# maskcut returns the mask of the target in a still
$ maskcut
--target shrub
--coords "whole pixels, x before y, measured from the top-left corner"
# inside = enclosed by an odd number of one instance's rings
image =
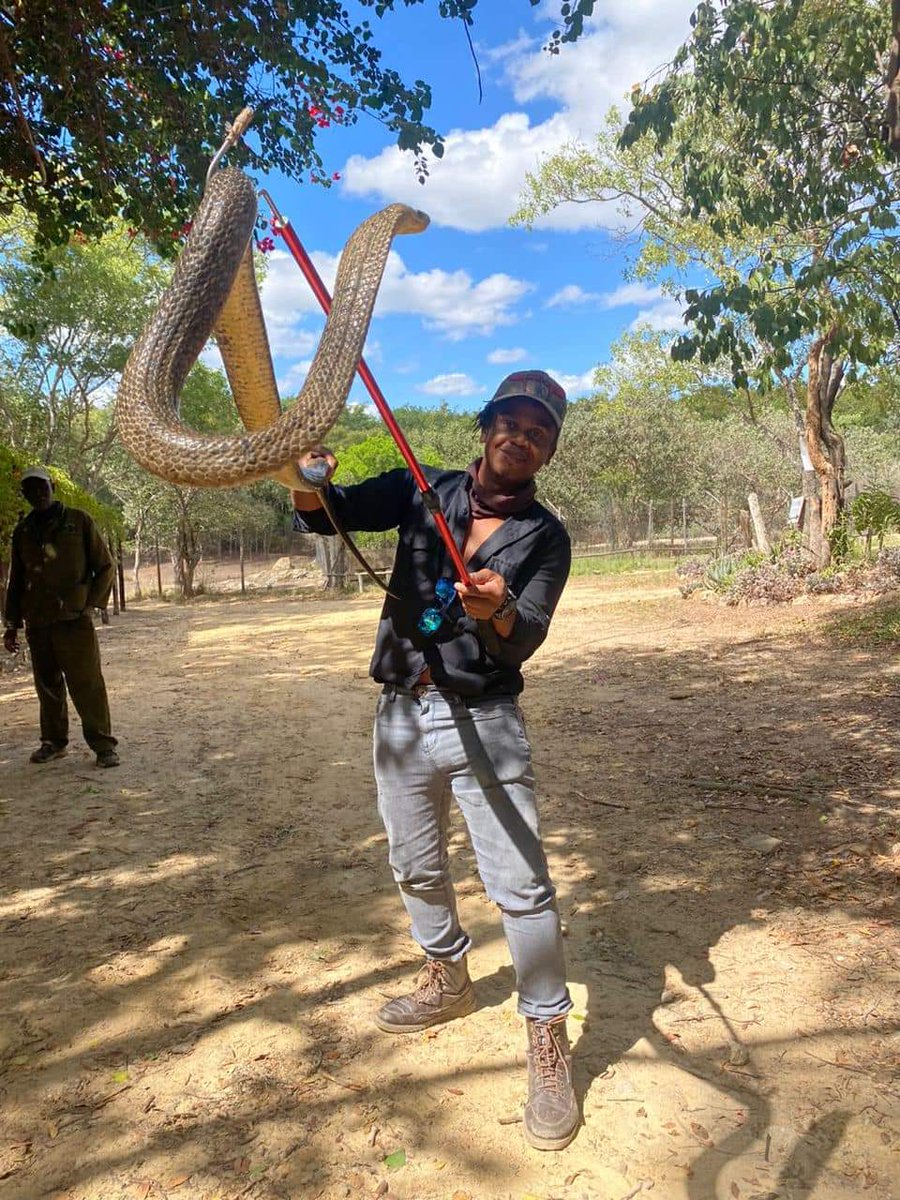
[[[684,582],[679,582],[679,590],[682,597],[687,599],[694,591],[704,587],[705,574],[710,560],[706,558],[690,558],[680,561],[676,567],[676,576]]]
[[[865,537],[866,553],[870,552],[872,538],[877,539],[880,549],[883,544],[885,535],[892,530],[900,530],[900,502],[885,490],[876,488],[861,492],[855,499],[850,508],[850,514],[857,531]]]
[[[777,560],[770,560],[758,564],[745,567],[736,574],[726,593],[726,601],[730,604],[737,604],[743,602],[754,602],[768,604],[789,601],[803,590],[803,580],[800,575],[788,569]]]
[[[835,594],[844,590],[846,575],[834,566],[829,566],[819,571],[815,571],[805,577],[805,589],[807,593],[812,595]]]

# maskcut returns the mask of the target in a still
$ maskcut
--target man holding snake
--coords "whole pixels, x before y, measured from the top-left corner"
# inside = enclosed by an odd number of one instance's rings
[[[526,1018],[529,1093],[523,1122],[528,1143],[540,1149],[561,1149],[573,1139],[579,1120],[565,1019],[572,1006],[567,987],[560,920],[540,834],[530,748],[517,698],[524,685],[520,668],[543,642],[570,569],[570,539],[560,522],[535,499],[535,476],[553,457],[566,410],[565,391],[546,372],[529,370],[507,376],[477,418],[484,454],[465,471],[426,471],[462,553],[473,586],[451,582],[452,565],[409,470],[396,469],[351,487],[328,486],[331,505],[344,529],[374,531],[398,528],[399,543],[369,673],[382,685],[375,718],[374,757],[379,811],[388,834],[391,868],[410,918],[413,936],[427,957],[411,992],[382,1006],[374,1019],[381,1029],[395,1034],[416,1031],[472,1012],[476,1002],[466,963],[471,940],[460,925],[449,869],[447,834],[451,791],[466,821],[485,891],[499,907],[517,978],[519,1012]],[[296,530],[327,535],[334,532],[315,492],[293,492]],[[309,453],[300,466],[324,459],[332,475],[337,463],[323,447]]]

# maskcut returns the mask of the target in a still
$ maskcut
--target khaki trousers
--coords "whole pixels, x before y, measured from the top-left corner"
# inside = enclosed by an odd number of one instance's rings
[[[28,629],[27,638],[31,655],[35,685],[40,705],[41,740],[61,747],[68,743],[67,689],[81,719],[85,740],[95,753],[115,747],[118,741],[112,735],[107,693],[101,669],[99,646],[91,615],[86,613],[74,620],[58,622]]]

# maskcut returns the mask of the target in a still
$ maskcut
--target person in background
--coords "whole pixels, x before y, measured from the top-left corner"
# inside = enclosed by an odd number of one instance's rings
[[[390,865],[425,960],[413,991],[384,1005],[374,1018],[379,1029],[404,1034],[471,1013],[476,1001],[466,962],[471,940],[460,924],[450,873],[447,839],[450,792],[464,815],[486,892],[500,909],[517,980],[518,1006],[527,1028],[528,1097],[524,1115],[525,1138],[537,1149],[561,1149],[575,1137],[579,1119],[565,1019],[572,1006],[567,986],[560,918],[540,834],[531,751],[517,698],[523,687],[521,668],[543,642],[570,570],[570,541],[562,524],[536,500],[535,476],[553,458],[566,410],[565,390],[545,372],[529,370],[508,375],[476,419],[484,453],[464,471],[425,470],[467,566],[472,586],[453,581],[453,566],[409,470],[396,469],[351,487],[329,486],[328,499],[345,530],[399,530],[399,541],[387,597],[382,611],[370,673],[382,686],[375,717],[374,756],[379,811],[388,834]],[[334,532],[315,492],[294,491],[296,529],[326,535]],[[337,461],[321,447],[305,457],[300,466],[325,458],[332,475]]]
[[[112,734],[109,707],[91,610],[105,607],[114,579],[114,563],[95,523],[85,511],[67,507],[54,498],[52,478],[44,468],[30,468],[23,473],[20,486],[31,510],[14,528],[4,618],[4,648],[12,654],[19,650],[18,631],[25,624],[40,712],[41,746],[31,754],[30,762],[42,764],[65,754],[68,742],[67,688],[81,720],[85,740],[95,754],[98,767],[118,767],[117,740]]]

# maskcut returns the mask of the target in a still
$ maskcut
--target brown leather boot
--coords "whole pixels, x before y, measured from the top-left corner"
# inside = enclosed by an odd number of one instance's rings
[[[548,1022],[526,1019],[528,1047],[527,1053],[529,1094],[524,1113],[524,1130],[526,1139],[532,1147],[542,1150],[559,1150],[568,1145],[575,1136],[579,1121],[579,1110],[572,1084],[572,1059],[564,1017]]]
[[[397,1033],[418,1031],[433,1025],[467,1015],[474,1010],[475,1003],[474,990],[468,973],[466,957],[456,962],[428,959],[418,975],[414,992],[388,1002],[376,1013],[375,1022],[382,1031]]]

